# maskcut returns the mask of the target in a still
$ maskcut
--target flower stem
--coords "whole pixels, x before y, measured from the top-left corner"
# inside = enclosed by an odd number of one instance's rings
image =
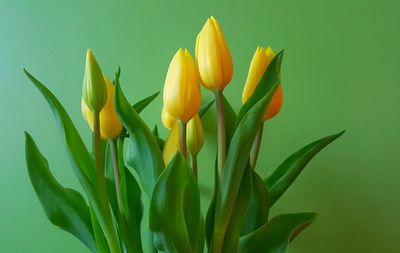
[[[123,203],[122,201],[121,186],[121,182],[120,169],[118,159],[118,154],[117,139],[112,139],[114,140],[109,140],[110,149],[113,166],[114,177],[117,200],[119,214],[119,222],[123,238],[124,238],[125,245],[127,252],[133,252],[128,224],[124,211]]]
[[[224,107],[223,94],[222,90],[218,90],[216,91],[215,92],[216,102],[217,114],[217,118],[218,140],[218,167],[219,175],[221,178],[223,171],[223,170],[226,158],[226,131],[225,122]]]
[[[180,120],[177,122],[179,122],[180,138],[180,151],[182,155],[183,155],[186,160],[187,158],[187,152],[186,135],[186,123]]]
[[[257,161],[260,148],[263,135],[263,124],[262,123],[258,131],[254,142],[250,153],[250,164],[253,169],[255,169],[256,163]]]
[[[196,179],[198,179],[198,166],[197,155],[193,155],[191,156],[192,158],[192,166],[194,174]]]
[[[120,253],[121,251],[117,233],[116,228],[113,223],[108,197],[104,169],[104,155],[102,146],[102,142],[100,134],[100,121],[99,112],[94,112],[93,115],[94,126],[93,137],[93,148],[95,156],[95,162],[97,174],[97,178],[99,190],[99,195],[103,211],[104,217],[98,217],[98,219],[104,219],[104,222],[102,222],[105,227],[103,227],[105,235],[109,244],[111,253]]]

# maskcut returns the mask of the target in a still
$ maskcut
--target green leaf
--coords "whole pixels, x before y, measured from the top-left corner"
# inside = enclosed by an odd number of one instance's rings
[[[126,160],[128,165],[135,169],[140,178],[142,185],[147,196],[151,196],[152,191],[156,182],[164,167],[163,157],[157,142],[153,134],[134,109],[131,107],[123,93],[118,82],[117,83],[115,89],[115,109],[122,123],[129,133],[129,138],[127,144],[127,155]]]
[[[214,170],[214,192],[209,207],[207,211],[205,222],[205,233],[206,241],[208,248],[210,247],[214,230],[215,213],[216,201],[217,194],[219,191],[219,175],[218,171],[217,158],[215,159]]]
[[[164,252],[175,253],[195,253],[199,247],[199,243],[204,243],[204,238],[199,238],[201,233],[202,224],[202,219],[200,209],[200,194],[195,177],[191,169],[180,153],[177,153],[160,176],[155,187],[151,198],[149,215],[150,228],[154,233],[154,243],[157,249]]]
[[[25,149],[27,166],[31,182],[45,212],[49,220],[55,225],[72,234],[81,241],[93,252],[97,252],[97,249],[92,226],[89,209],[83,197],[76,191],[71,189],[65,188],[59,184],[50,171],[48,163],[44,156],[41,153],[31,136],[27,133],[25,133]]]
[[[97,178],[95,170],[89,153],[78,133],[72,121],[63,107],[57,99],[43,84],[24,69],[25,73],[28,77],[39,90],[47,101],[54,115],[61,130],[66,145],[66,149],[73,165],[74,170],[82,186],[89,195],[96,198],[97,186],[95,179]]]
[[[135,249],[135,252],[143,252],[142,248],[141,235],[141,223],[143,215],[143,207],[141,199],[141,190],[136,180],[129,170],[125,167],[124,162],[123,152],[124,142],[124,138],[120,138],[118,141],[118,148],[119,152],[118,154],[119,168],[121,176],[121,186],[120,184],[122,198],[123,208],[123,212],[126,218],[127,223],[129,232],[130,238],[131,243]]]
[[[153,94],[139,101],[133,105],[134,110],[139,114],[141,112],[159,95],[160,91],[158,91]]]
[[[113,213],[115,217],[118,217],[119,213],[116,190],[114,172],[112,159],[110,143],[108,142],[103,146],[105,146],[104,155],[105,175],[107,187],[108,197]]]
[[[237,117],[236,113],[231,105],[225,96],[223,96],[224,101],[224,105],[225,123],[226,128],[227,146],[227,150],[228,148],[230,143],[231,137],[232,137],[236,127]]]
[[[214,239],[219,240],[214,243],[214,247],[219,247],[223,244],[224,236],[226,232],[241,182],[249,156],[251,148],[258,130],[262,123],[262,119],[266,109],[270,102],[279,83],[279,69],[282,52],[273,58],[265,73],[277,76],[276,78],[263,78],[257,88],[255,94],[259,89],[259,92],[265,91],[261,99],[255,102],[251,108],[247,109],[248,105],[253,103],[256,97],[254,94],[242,108],[238,114],[245,114],[237,119],[237,126],[231,140],[228,150],[222,178],[220,194],[217,198],[215,214]],[[271,74],[269,69],[275,70]],[[260,90],[259,87],[268,87]]]
[[[214,226],[215,210],[216,199],[216,195],[219,191],[219,177],[217,163],[217,158],[215,159],[214,174],[214,191],[213,196],[208,209],[206,217],[205,224],[206,237],[207,245],[210,246]],[[228,100],[223,95],[224,101],[224,108],[225,122],[227,134],[227,149],[229,145],[230,138],[233,134],[235,127],[237,117],[235,112],[233,108],[230,104]]]
[[[249,207],[247,211],[246,219],[243,226],[241,235],[245,235],[250,233],[254,231],[263,225],[268,221],[269,207],[269,193],[267,188],[261,177],[259,175],[255,170],[252,170],[252,191],[250,197],[250,202]]]
[[[203,104],[201,106],[198,113],[198,114],[201,119],[208,110],[214,102],[216,100],[212,100],[211,102]]]
[[[282,163],[268,178],[264,180],[270,192],[271,202],[271,206],[278,200],[294,181],[308,163],[316,154],[333,141],[342,135],[344,131],[340,132],[340,133],[323,138],[312,143],[304,147],[298,151],[293,154]]]
[[[92,224],[94,234],[98,251],[100,253],[110,253],[110,249],[106,238],[99,222],[94,212],[93,208],[89,207]]]
[[[244,224],[249,204],[249,202],[252,189],[252,170],[250,164],[248,163],[245,170],[240,186],[238,194],[228,227],[224,236],[224,243],[222,252],[225,253],[237,252],[241,230]]]
[[[286,253],[289,244],[297,235],[314,221],[316,214],[314,213],[296,213],[294,214],[286,214],[277,216],[254,232],[241,238],[238,252],[243,253],[257,253],[261,252],[268,253]]]
[[[156,124],[153,130],[153,134],[156,139],[158,144],[161,151],[163,150],[165,144],[165,140],[160,137],[159,134],[157,125]]]
[[[118,237],[116,229],[109,214],[110,212],[104,208],[98,194],[98,185],[96,179],[97,177],[91,156],[78,133],[73,123],[64,108],[54,95],[43,84],[24,69],[24,71],[27,76],[42,94],[48,103],[55,117],[60,129],[65,142],[66,148],[75,173],[82,187],[86,193],[89,199],[89,203],[96,215],[110,245],[112,245],[119,253],[118,244],[117,246]]]

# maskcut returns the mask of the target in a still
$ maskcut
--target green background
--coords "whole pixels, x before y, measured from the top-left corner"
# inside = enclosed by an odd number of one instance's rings
[[[123,89],[132,102],[162,88],[170,59],[179,47],[185,47],[193,52],[196,36],[208,16],[213,15],[220,21],[234,59],[234,79],[225,91],[235,108],[239,108],[242,88],[246,77],[248,65],[256,47],[270,45],[277,50],[284,48],[283,78],[284,104],[280,114],[266,124],[259,168],[261,175],[267,175],[288,155],[315,139],[346,129],[346,134],[314,159],[292,187],[274,208],[273,214],[303,211],[316,211],[320,214],[314,224],[295,240],[289,251],[293,253],[374,252],[400,252],[400,147],[400,29],[400,0],[352,0],[326,1],[322,0],[288,1],[134,1],[12,1],[0,0],[0,159],[1,163],[0,190],[0,252],[89,252],[77,239],[49,224],[29,181],[24,159],[23,129],[30,132],[48,159],[57,178],[70,187],[76,187],[77,183],[62,146],[59,132],[46,102],[21,72],[24,66],[45,83],[60,99],[74,120],[79,130],[88,142],[90,134],[80,112],[81,89],[86,48],[93,49],[104,71],[111,76],[120,64],[122,68]],[[210,197],[209,185],[212,180],[210,159],[215,151],[215,109],[207,113],[206,146],[200,156],[200,183],[202,187],[204,210]],[[142,115],[149,125],[160,124],[161,96]],[[202,95],[206,100],[211,98],[211,94],[205,90]]]

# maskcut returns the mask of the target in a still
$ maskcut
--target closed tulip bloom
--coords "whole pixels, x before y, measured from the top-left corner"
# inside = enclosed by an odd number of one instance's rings
[[[162,112],[161,119],[162,117],[162,122],[165,127],[169,129],[171,129],[176,121],[176,119],[171,116],[165,109],[165,107],[163,107]]]
[[[188,123],[187,128],[187,145],[189,153],[193,156],[196,156],[200,151],[203,145],[204,139],[204,132],[202,124],[200,117],[199,117],[197,113],[196,116],[191,119]]]
[[[86,58],[85,69],[82,94],[83,94],[83,99],[88,107],[94,112],[100,112],[103,107],[106,103],[107,99],[107,89],[105,81],[102,72],[98,63],[91,49],[88,48]]]
[[[184,49],[179,49],[173,58],[169,66],[164,86],[163,97],[165,110],[174,118],[183,122],[186,123],[195,115],[196,115],[199,109],[201,101],[199,78],[198,70],[192,57],[188,50]]]
[[[111,80],[104,75],[104,79],[106,84],[108,97],[106,103],[102,109],[100,113],[100,133],[102,139],[114,139],[120,135],[122,129],[122,125],[114,108],[114,87]],[[93,132],[93,124],[94,126],[93,118],[93,114],[92,112],[84,100],[83,98],[81,104],[82,113],[84,118],[88,123]]]
[[[245,86],[243,91],[242,98],[243,105],[251,96],[256,88],[262,77],[264,73],[274,56],[274,53],[270,47],[267,48],[257,47],[251,62]],[[264,120],[270,119],[276,115],[280,110],[282,105],[283,95],[282,88],[280,84],[276,90],[274,95],[264,115]]]
[[[202,83],[208,90],[223,90],[230,81],[231,81],[233,73],[233,64],[231,55],[220,26],[216,19],[214,17],[210,17],[206,22],[201,31],[197,36],[196,47],[196,58]]]
[[[179,150],[180,141],[179,126],[179,125],[176,121],[172,127],[170,131],[166,141],[164,145],[163,152],[163,159],[166,166],[173,157]]]

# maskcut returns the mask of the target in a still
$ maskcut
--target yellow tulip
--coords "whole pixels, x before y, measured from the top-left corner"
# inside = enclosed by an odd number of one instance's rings
[[[196,115],[200,107],[201,99],[198,70],[192,57],[188,50],[184,49],[179,49],[173,58],[169,66],[165,82],[163,96],[165,110],[174,118],[185,123],[189,121],[194,115]]]
[[[187,145],[189,153],[193,156],[196,156],[200,151],[203,145],[204,139],[204,132],[201,120],[197,113],[197,115],[190,120],[187,125]]]
[[[100,133],[102,139],[114,139],[120,135],[122,129],[122,125],[114,109],[114,87],[111,80],[109,80],[104,74],[104,79],[106,84],[107,90],[108,98],[105,105],[102,109],[100,113]],[[93,114],[92,112],[82,97],[81,107],[82,113],[84,118],[88,123],[93,132]]]
[[[164,145],[163,152],[163,159],[166,166],[169,162],[179,150],[180,144],[180,136],[179,125],[176,121],[170,131],[166,141]]]
[[[84,77],[82,94],[83,92],[83,99],[88,107],[94,112],[100,112],[103,107],[106,103],[107,99],[107,91],[106,84],[104,80],[102,72],[93,53],[91,49],[88,49],[87,51]]]
[[[245,86],[243,91],[242,98],[243,105],[251,96],[256,88],[262,77],[264,73],[274,56],[274,53],[270,47],[267,48],[257,47],[251,62]],[[264,115],[264,120],[270,119],[276,115],[280,110],[282,105],[283,95],[282,89],[281,85],[279,85]]]
[[[171,116],[165,109],[165,107],[163,107],[162,112],[161,119],[162,117],[162,122],[165,127],[169,129],[172,128],[172,127],[176,121],[176,119]]]
[[[202,83],[208,90],[223,90],[230,81],[231,81],[233,73],[233,67],[232,58],[230,52],[219,24],[214,17],[210,17],[206,22],[201,31],[197,36],[196,47],[196,58]]]

